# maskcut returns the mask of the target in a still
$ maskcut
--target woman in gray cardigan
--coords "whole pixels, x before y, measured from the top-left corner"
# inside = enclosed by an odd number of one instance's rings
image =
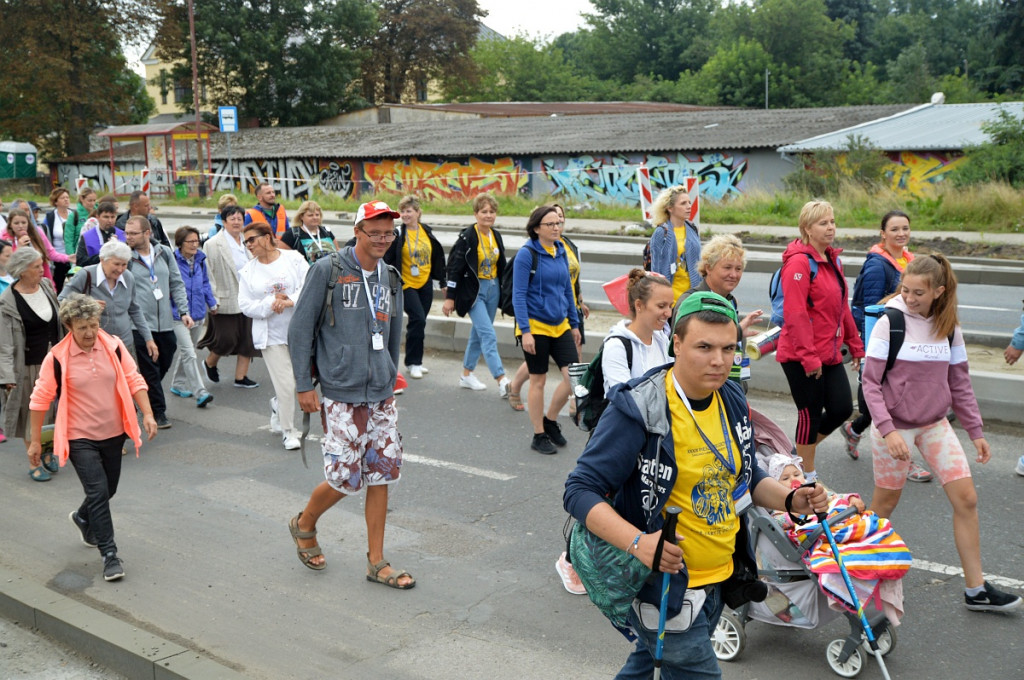
[[[131,249],[124,243],[114,239],[102,245],[99,253],[100,263],[80,269],[62,291],[58,298],[61,302],[70,295],[78,293],[87,295],[98,301],[103,309],[100,320],[100,327],[108,333],[121,339],[135,359],[135,348],[132,331],[134,326],[146,340],[147,348],[152,349],[151,344],[155,347],[149,327],[136,299],[137,289],[134,275],[127,268],[131,255]]]

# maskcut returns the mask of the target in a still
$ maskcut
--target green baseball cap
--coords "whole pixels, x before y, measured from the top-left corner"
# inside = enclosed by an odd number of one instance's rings
[[[725,298],[715,293],[708,291],[696,291],[678,303],[672,325],[673,332],[681,318],[703,311],[709,311],[718,313],[730,319],[734,324],[738,323],[737,312],[731,303]],[[673,347],[671,341],[668,350],[669,356],[674,356]]]

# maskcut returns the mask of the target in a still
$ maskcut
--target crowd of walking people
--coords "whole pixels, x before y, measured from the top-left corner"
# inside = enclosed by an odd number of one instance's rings
[[[171,373],[170,394],[205,408],[215,400],[208,383],[220,383],[220,358],[235,356],[234,387],[259,388],[249,374],[252,358],[264,359],[270,379],[269,426],[289,452],[303,447],[299,421],[319,412],[325,433],[322,444],[324,478],[288,525],[301,564],[322,571],[328,560],[317,539],[317,523],[334,503],[366,490],[367,580],[404,591],[417,583],[411,572],[393,568],[383,553],[389,487],[401,478],[403,454],[394,395],[404,334],[404,369],[413,380],[426,379],[425,330],[436,289],[443,298],[441,314],[468,317],[471,325],[456,389],[489,390],[474,373],[482,357],[500,398],[530,417],[532,451],[550,456],[567,445],[559,414],[577,408],[569,368],[583,361],[584,324],[591,312],[581,296],[581,252],[565,233],[565,211],[555,203],[535,208],[526,221],[525,243],[509,262],[494,196],[481,193],[472,202],[475,223],[460,232],[446,257],[415,196],[403,197],[394,210],[382,200],[362,204],[355,217],[351,241],[325,228],[319,204],[305,200],[291,219],[267,183],[257,186],[255,206],[245,210],[234,195],[222,195],[213,228],[177,227],[171,244],[145,193],[134,192],[120,217],[114,197],[83,190],[73,208],[69,191],[58,187],[50,195],[51,210],[40,224],[22,202],[13,203],[0,238],[0,383],[3,387],[3,435],[24,440],[32,480],[47,481],[69,460],[82,483],[85,499],[69,516],[85,544],[99,549],[105,580],[123,578],[110,512],[125,448],[170,427],[162,380]],[[748,499],[769,508],[809,514],[826,507],[820,485],[792,491],[762,471],[754,458],[745,388],[751,373],[743,345],[763,321],[760,308],[741,316],[735,293],[748,256],[738,237],[721,235],[702,243],[685,186],[672,186],[657,197],[647,266],[632,268],[625,283],[628,314],[601,341],[601,386],[609,402],[566,485],[564,507],[588,532],[654,570],[687,577],[681,590],[701,588],[706,596],[686,627],[660,640],[642,611],[655,594],[642,589],[627,622],[639,639],[623,671],[629,678],[649,675],[655,645],[665,645],[667,669],[712,673],[717,668],[709,642],[735,574],[752,558],[736,548],[738,506]],[[976,492],[966,455],[946,417],[952,412],[970,436],[979,464],[991,458],[967,369],[967,354],[957,316],[956,276],[947,258],[909,252],[910,217],[896,210],[881,218],[880,241],[869,253],[849,299],[834,210],[825,200],[806,203],[778,274],[783,319],[776,353],[796,407],[795,450],[809,483],[829,472],[816,447],[837,429],[854,461],[863,435],[869,435],[875,488],[869,508],[883,518],[894,514],[906,481],[926,482],[937,477],[953,508],[953,536],[964,571],[966,607],[984,611],[1016,608],[1022,601],[983,580]],[[511,314],[522,361],[510,376],[499,352],[495,318],[499,307]],[[566,591],[586,594],[568,545],[555,564]],[[665,506],[682,506],[678,532],[687,542],[659,546]],[[1024,351],[1024,318],[1003,356],[1012,365]],[[96,393],[114,395],[116,409],[89,408]],[[857,375],[859,415],[855,420],[848,371]],[[52,453],[41,446],[42,427],[53,423]],[[545,380],[553,362],[560,375],[553,391]],[[929,469],[913,460],[912,443]],[[896,323],[903,341],[893,352]],[[907,399],[927,389],[930,400]]]

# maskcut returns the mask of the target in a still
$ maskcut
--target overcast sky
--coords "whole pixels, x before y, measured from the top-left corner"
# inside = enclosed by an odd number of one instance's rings
[[[584,24],[580,12],[593,12],[593,7],[588,0],[478,0],[478,4],[489,13],[483,20],[486,25],[503,35],[511,36],[523,30],[533,37],[553,38],[563,33],[572,31]]]

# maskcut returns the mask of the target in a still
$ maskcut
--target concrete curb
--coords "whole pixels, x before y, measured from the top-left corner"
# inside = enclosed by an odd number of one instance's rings
[[[1021,395],[1024,395],[1024,377],[984,371],[971,371],[972,383],[984,421],[998,421],[1014,425],[1024,425],[1024,409],[1020,408]],[[425,331],[425,346],[436,350],[460,353],[464,351],[471,328],[470,319],[457,317],[443,318],[428,316]],[[772,355],[765,359],[751,362],[751,378],[749,386],[754,390],[789,396],[790,390],[781,366]],[[511,372],[522,358],[522,350],[515,344],[512,323],[508,321],[496,320],[494,325],[498,339],[498,346],[500,357],[514,362],[505,367]],[[583,347],[584,361],[591,361],[600,345],[596,335],[591,335],[591,340]],[[856,406],[857,381],[854,375],[850,373],[851,392]]]
[[[75,649],[98,664],[134,680],[243,680],[246,676],[200,655],[192,650],[147,632],[86,605],[52,591],[22,575],[0,566],[0,616],[32,627]]]

